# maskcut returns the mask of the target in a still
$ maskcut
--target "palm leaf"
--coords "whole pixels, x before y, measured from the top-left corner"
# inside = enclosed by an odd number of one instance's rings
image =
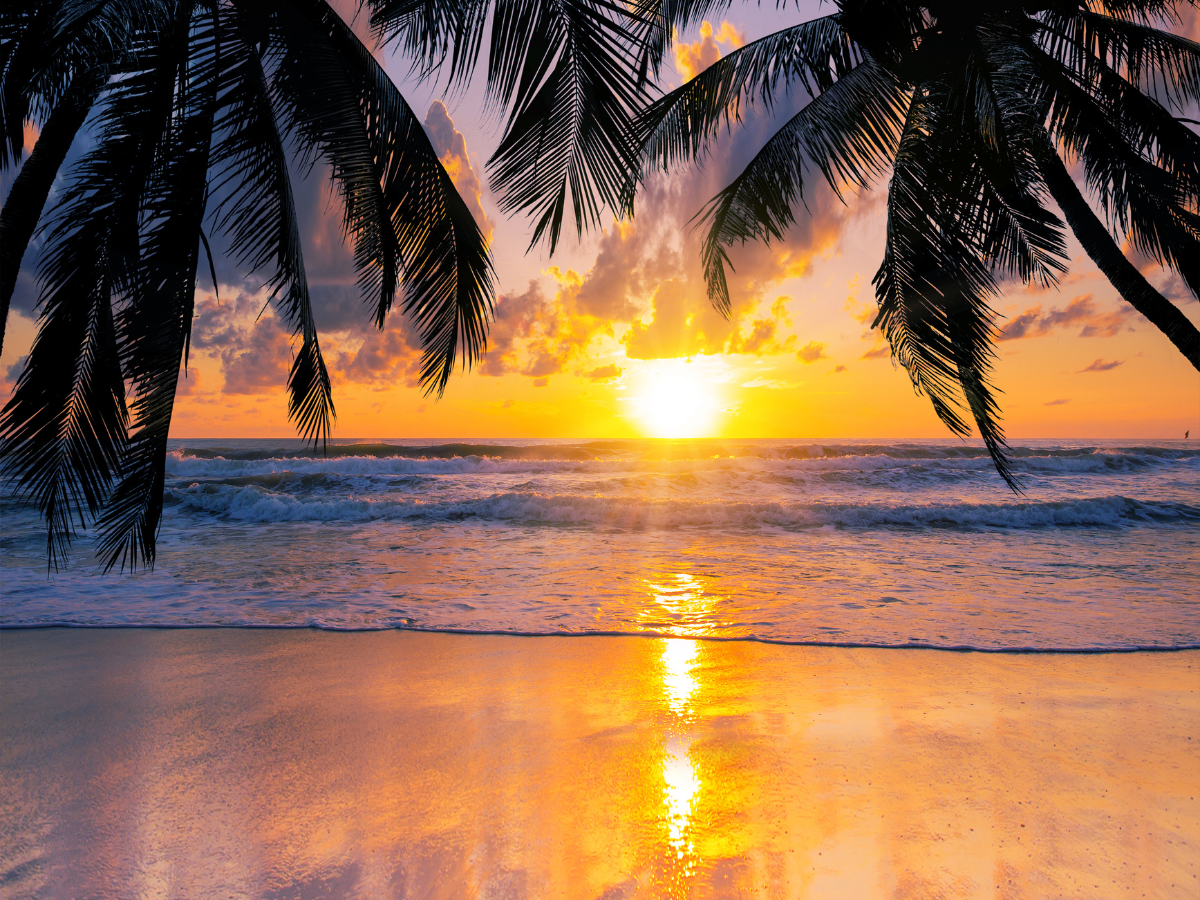
[[[97,522],[101,533],[97,549],[107,568],[154,564],[156,539],[162,511],[167,443],[179,373],[189,342],[199,250],[199,233],[204,212],[212,130],[217,100],[218,35],[206,10],[193,18],[188,3],[178,13],[175,30],[161,49],[170,66],[170,80],[158,79],[153,92],[171,87],[171,119],[152,143],[155,163],[140,199],[140,252],[135,281],[118,320],[120,351],[134,396],[131,406],[135,428],[123,453],[121,476]]]
[[[38,503],[47,524],[48,561],[56,567],[65,560],[76,522],[81,528],[102,511],[126,451],[127,416],[121,355],[113,320],[112,296],[128,294],[138,283],[138,228],[140,197],[154,170],[156,140],[172,119],[176,64],[161,53],[148,53],[145,70],[129,73],[110,89],[100,123],[98,145],[74,168],[72,181],[52,213],[46,248],[39,270],[42,285],[38,335],[14,395],[0,417],[0,430],[6,437],[0,450],[19,494]]]
[[[461,352],[463,366],[471,365],[484,351],[495,276],[484,237],[440,162],[419,120],[372,54],[326,3],[296,3],[305,16],[275,20],[281,47],[274,85],[293,129],[310,154],[319,153],[328,163],[344,199],[346,232],[354,237],[361,286],[376,297],[376,322],[382,327],[404,267],[404,309],[417,326],[424,352],[420,377],[427,390],[442,392]]]
[[[639,50],[624,8],[599,0],[522,0],[499,6],[493,24],[493,61],[489,63],[489,91],[509,104],[511,113],[503,139],[487,165],[503,211],[527,213],[534,222],[532,245],[545,238],[552,253],[560,238],[563,219],[569,203],[579,236],[587,226],[600,225],[602,209],[617,209],[627,173],[634,169],[635,156],[626,136],[631,116],[646,97],[646,87],[638,78]]]
[[[1194,293],[1200,296],[1200,220],[1195,213],[1199,185],[1189,158],[1198,141],[1179,137],[1172,125],[1150,134],[1166,133],[1177,149],[1170,170],[1156,165],[1129,143],[1127,136],[1138,136],[1137,124],[1146,124],[1147,116],[1134,121],[1134,114],[1124,117],[1096,102],[1091,95],[1057,70],[1047,56],[1044,65],[1038,68],[1046,89],[1048,129],[1053,139],[1068,153],[1081,157],[1089,186],[1098,200],[1111,228],[1120,235],[1128,234],[1136,248],[1176,271]]]
[[[726,248],[737,241],[780,239],[794,220],[794,205],[803,198],[803,175],[806,164],[815,166],[839,195],[847,182],[864,185],[884,171],[899,134],[905,98],[902,88],[888,72],[869,58],[809,103],[772,136],[739,176],[707,205],[698,218],[709,225],[701,254],[710,300],[726,315],[731,308],[724,266],[729,263]]]
[[[219,228],[230,236],[232,255],[252,272],[266,270],[266,285],[293,334],[301,338],[300,351],[295,354],[289,378],[289,417],[296,421],[302,436],[315,442],[328,440],[334,410],[330,380],[321,352],[304,267],[301,241],[284,146],[272,111],[268,84],[256,46],[261,24],[234,7],[221,20],[222,69],[220,76],[221,107],[214,123],[211,194],[221,198],[212,213]]]
[[[0,212],[0,353],[3,349],[8,312],[25,252],[37,226],[50,191],[77,133],[82,126],[98,92],[97,82],[85,75],[79,79],[86,82],[70,93],[57,105],[42,129],[31,155],[22,165]]]
[[[741,120],[742,102],[760,103],[768,114],[774,110],[776,93],[800,83],[812,98],[831,87],[862,61],[862,54],[841,28],[839,15],[834,14],[777,32],[732,51],[676,90],[655,101],[633,120],[629,136],[644,165],[661,167],[665,171],[682,162],[698,162],[720,129]],[[631,214],[633,195],[641,181],[641,165],[624,187],[622,206]]]
[[[994,316],[986,301],[998,291],[989,264],[971,239],[975,236],[964,220],[976,215],[969,203],[958,203],[959,196],[974,196],[961,187],[981,180],[970,150],[942,141],[939,119],[946,113],[945,90],[938,97],[926,86],[914,96],[897,153],[888,199],[888,225],[884,259],[874,279],[880,311],[873,325],[880,328],[892,348],[893,356],[906,370],[916,390],[928,396],[938,417],[955,433],[965,437],[971,430],[961,412],[969,411],[999,474],[1014,491],[1021,488],[1011,469],[988,375],[993,358]]]
[[[1200,100],[1200,45],[1184,36],[1155,28],[1151,23],[1156,16],[1173,15],[1175,3],[1169,3],[1152,12],[1145,4],[1130,5],[1130,11],[1141,10],[1149,14],[1141,21],[1131,17],[1119,17],[1083,8],[1068,12],[1052,9],[1044,10],[1039,15],[1041,30],[1039,42],[1048,54],[1077,76],[1083,76],[1099,62],[1122,74],[1135,88],[1162,98],[1174,107],[1182,109]]]

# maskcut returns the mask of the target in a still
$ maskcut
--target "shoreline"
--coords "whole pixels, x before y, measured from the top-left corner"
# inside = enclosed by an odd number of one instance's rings
[[[609,636],[556,641],[396,630],[336,634],[312,628],[44,628],[0,631],[5,689],[0,698],[6,737],[0,747],[0,878],[11,897],[168,895],[604,897],[765,896],[1195,897],[1200,866],[1200,652],[1002,654],[785,646],[748,641],[615,640]]]
[[[963,654],[1076,656],[1151,653],[1178,653],[1200,650],[1200,643],[1173,646],[1091,647],[1044,648],[1034,647],[989,647],[924,643],[885,644],[881,643],[791,640],[759,637],[686,634],[649,631],[637,632],[615,631],[557,632],[539,632],[442,628],[421,628],[405,626],[363,627],[338,627],[308,624],[181,624],[173,625],[128,623],[98,624],[59,623],[55,624],[0,624],[0,633],[61,630],[134,631],[287,631],[307,631],[336,634],[404,633],[536,639],[541,638],[633,638],[657,640],[689,640],[710,643],[750,643],[783,647],[860,650],[913,651],[920,650]]]

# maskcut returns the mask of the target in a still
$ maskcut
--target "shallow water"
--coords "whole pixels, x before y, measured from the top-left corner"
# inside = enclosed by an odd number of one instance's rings
[[[1008,492],[982,449],[954,441],[801,443],[778,441],[498,441],[482,444],[404,441],[342,441],[322,457],[286,440],[172,441],[158,564],[152,572],[101,576],[81,539],[71,569],[46,576],[43,533],[35,512],[6,498],[2,505],[0,625],[311,626],[334,629],[400,628],[525,633],[637,633],[814,643],[1027,649],[1101,649],[1200,646],[1200,442],[1089,444],[1047,441],[1022,442],[1012,450],[1025,495]]]

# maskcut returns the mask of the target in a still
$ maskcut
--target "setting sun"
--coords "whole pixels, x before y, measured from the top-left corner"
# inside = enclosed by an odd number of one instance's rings
[[[687,438],[708,436],[713,428],[718,401],[708,385],[684,374],[657,372],[647,376],[640,395],[633,398],[637,416],[645,433],[649,436],[663,438]]]

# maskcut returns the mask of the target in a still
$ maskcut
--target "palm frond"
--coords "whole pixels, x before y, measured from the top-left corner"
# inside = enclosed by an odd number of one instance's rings
[[[465,0],[455,3],[446,3],[435,0],[374,0],[371,4],[370,23],[380,43],[397,46],[413,61],[418,73],[425,78],[437,77],[445,73],[451,89],[464,87],[474,74],[489,21],[490,0]]]
[[[1200,137],[1185,126],[1154,95],[1145,93],[1144,88],[1100,57],[1089,54],[1065,70],[1056,56],[1039,48],[1032,53],[1039,67],[1035,74],[1040,82],[1050,76],[1046,87],[1034,92],[1047,94],[1047,101],[1058,106],[1059,115],[1065,115],[1072,103],[1091,101],[1096,115],[1103,116],[1121,135],[1123,142],[1144,158],[1177,177],[1194,192],[1200,192]],[[1200,45],[1196,45],[1196,69],[1200,74]]]
[[[1047,98],[1047,127],[1053,139],[1066,152],[1082,159],[1088,184],[1098,200],[1112,230],[1121,236],[1128,235],[1136,248],[1176,271],[1192,291],[1200,297],[1200,221],[1196,213],[1199,182],[1194,174],[1190,157],[1198,141],[1179,137],[1174,126],[1165,124],[1152,135],[1167,134],[1176,149],[1170,170],[1156,165],[1130,144],[1127,135],[1137,135],[1133,115],[1114,114],[1073,81],[1048,64],[1039,68]]]
[[[1014,491],[1021,490],[1007,457],[1005,440],[998,419],[999,409],[988,381],[993,352],[994,314],[986,301],[998,291],[990,267],[973,243],[971,230],[961,227],[960,219],[973,214],[970,206],[957,203],[959,181],[977,181],[969,154],[940,142],[938,118],[945,110],[928,89],[919,89],[912,103],[896,157],[889,193],[887,237],[884,259],[873,281],[880,309],[873,327],[879,327],[891,346],[894,359],[904,367],[917,391],[928,396],[937,415],[951,431],[965,437],[971,430],[962,412],[970,413],[999,474]]]
[[[775,33],[730,52],[685,84],[649,105],[631,124],[630,139],[642,162],[625,185],[622,204],[626,212],[632,212],[633,195],[641,181],[643,165],[660,167],[665,171],[680,163],[699,161],[719,130],[741,120],[742,103],[761,104],[767,114],[774,109],[777,93],[801,85],[811,98],[828,89],[862,61],[862,54],[842,29],[837,13]]]
[[[57,281],[42,294],[38,333],[13,395],[0,414],[0,430],[4,435],[1,457],[18,495],[36,503],[47,525],[47,562],[56,570],[65,563],[76,526],[84,529],[104,504],[117,471],[126,436],[125,390],[115,338],[108,272],[96,272],[94,250],[101,248],[106,237],[104,213],[72,228],[71,240],[58,242],[48,255],[47,268],[69,268],[71,276]]]
[[[487,164],[502,208],[507,213],[525,213],[535,222],[531,246],[545,238],[552,253],[557,245],[568,203],[579,235],[588,227],[601,224],[602,209],[617,209],[627,173],[635,167],[635,156],[626,136],[630,119],[647,95],[638,78],[639,51],[622,8],[602,0],[561,0],[551,5],[540,0],[522,0],[499,7],[493,25],[492,56],[489,62],[489,92],[508,103],[511,113],[503,139]],[[498,56],[494,49],[516,39],[524,40]]]
[[[131,406],[135,428],[122,455],[121,475],[98,521],[100,533],[97,550],[106,567],[152,565],[156,555],[156,539],[162,513],[167,443],[179,373],[189,343],[199,251],[199,233],[204,213],[212,131],[217,103],[218,44],[215,26],[203,6],[194,18],[188,3],[178,13],[175,31],[162,49],[171,79],[158,79],[152,90],[171,89],[171,118],[152,144],[155,163],[140,198],[139,258],[135,280],[118,317],[118,345],[134,397]]]
[[[442,392],[460,354],[463,366],[472,365],[485,348],[495,280],[486,241],[432,147],[420,121],[375,58],[325,2],[296,3],[305,16],[275,23],[282,46],[274,85],[297,135],[306,146],[326,159],[343,196],[346,232],[354,237],[361,285],[376,296],[376,322],[382,327],[399,283],[400,266],[404,267],[404,312],[412,318],[421,336],[424,353],[420,378],[428,391]]]
[[[1068,264],[1063,224],[1045,205],[1046,196],[1035,152],[1045,135],[1038,104],[1029,97],[1029,85],[1037,75],[1023,43],[1024,31],[999,17],[986,16],[973,30],[954,36],[958,57],[952,78],[943,83],[938,93],[940,109],[937,119],[942,139],[972,159],[968,177],[956,186],[955,198],[962,212],[956,227],[971,236],[981,255],[992,268],[1019,278],[1022,283],[1038,282],[1043,287],[1053,286]]]
[[[0,85],[0,116],[3,120],[4,148],[0,152],[0,170],[19,162],[23,143],[24,121],[45,122],[73,84],[76,89],[87,80],[100,83],[127,64],[131,53],[150,36],[170,29],[170,4],[148,0],[72,0],[61,3],[6,3],[3,17],[6,52]]]
[[[6,435],[1,452],[19,494],[37,502],[47,524],[48,561],[56,567],[65,560],[75,525],[83,527],[103,510],[126,453],[128,416],[125,404],[124,363],[114,323],[112,297],[128,295],[139,282],[139,200],[155,169],[157,138],[172,120],[176,63],[161,52],[148,54],[144,71],[130,73],[110,88],[100,120],[100,136],[95,148],[76,165],[71,182],[53,211],[39,274],[42,285],[38,336],[14,395],[0,417],[0,433]]]
[[[261,33],[256,22],[234,7],[221,20],[222,69],[219,76],[220,109],[214,123],[215,140],[212,155],[211,194],[220,198],[212,214],[218,228],[230,236],[230,253],[251,272],[266,271],[266,285],[285,321],[302,342],[289,375],[289,417],[296,421],[302,437],[316,443],[328,440],[334,414],[331,384],[321,352],[305,271],[299,228],[288,169],[286,151],[272,111],[268,83],[256,45]]]
[[[43,127],[30,156],[22,165],[0,210],[0,353],[3,349],[8,313],[23,257],[35,231],[51,189],[79,130],[82,126],[99,90],[96,82],[81,76],[88,83],[71,92],[56,105],[50,117]]]
[[[804,107],[773,135],[738,177],[708,203],[697,219],[709,225],[701,254],[710,301],[726,315],[731,307],[724,267],[729,263],[726,248],[737,241],[780,239],[794,220],[793,206],[803,198],[803,175],[806,165],[816,166],[839,196],[847,182],[864,186],[884,171],[900,133],[906,97],[901,85],[884,69],[868,58]]]
[[[1145,17],[1119,17],[1083,8],[1069,12],[1052,9],[1045,10],[1038,16],[1043,26],[1039,41],[1047,53],[1070,71],[1082,77],[1098,62],[1121,74],[1137,89],[1158,97],[1178,109],[1200,100],[1200,45],[1184,36],[1154,27],[1155,12],[1148,10]],[[1174,3],[1165,4],[1173,14]],[[1132,10],[1146,5],[1130,4]],[[1166,10],[1156,10],[1159,17]]]

